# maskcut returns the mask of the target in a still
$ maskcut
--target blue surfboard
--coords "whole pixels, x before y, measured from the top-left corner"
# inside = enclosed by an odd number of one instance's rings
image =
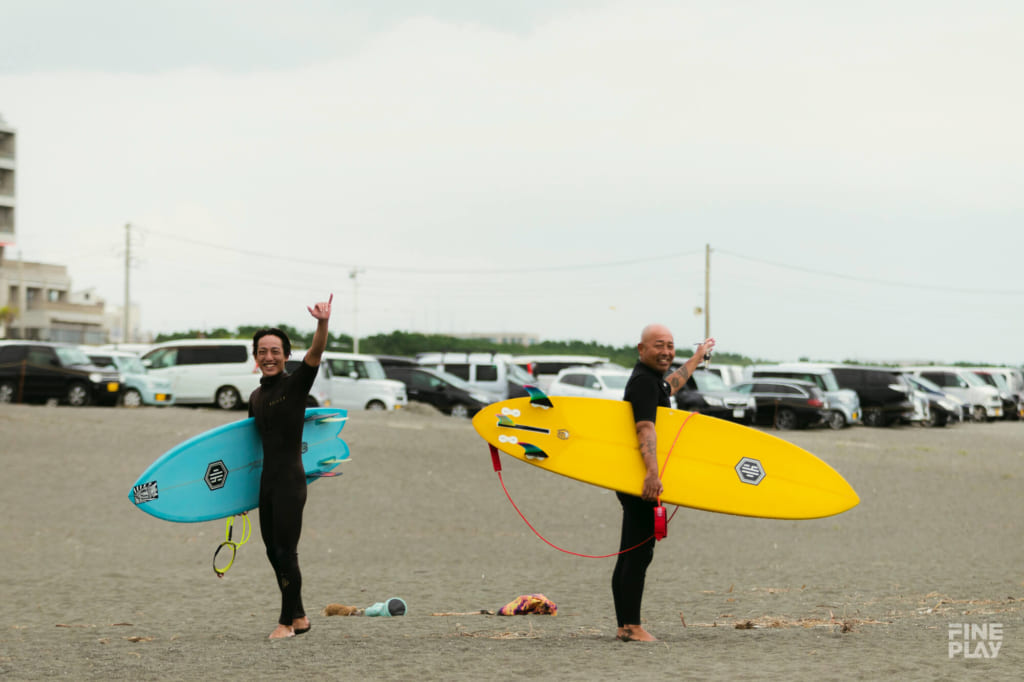
[[[253,418],[249,418],[207,431],[179,444],[160,457],[144,471],[132,487],[128,498],[136,507],[158,518],[175,522],[198,522],[219,519],[249,511],[257,506],[263,461],[262,446]],[[349,448],[339,435],[347,420],[347,411],[336,408],[308,408],[302,438],[302,457],[308,483],[327,475],[342,461],[349,457]]]

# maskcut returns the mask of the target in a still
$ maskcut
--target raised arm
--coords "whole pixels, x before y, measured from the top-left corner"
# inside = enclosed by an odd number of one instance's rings
[[[710,357],[715,345],[715,340],[712,338],[708,338],[701,344],[690,358],[678,369],[666,377],[665,380],[669,385],[673,395],[681,389],[706,356]]]
[[[313,367],[318,367],[320,363],[322,354],[326,348],[328,336],[328,325],[331,312],[331,304],[333,300],[333,292],[327,302],[320,302],[307,309],[314,318],[318,321],[316,330],[313,337],[310,349],[305,353],[304,362]]]

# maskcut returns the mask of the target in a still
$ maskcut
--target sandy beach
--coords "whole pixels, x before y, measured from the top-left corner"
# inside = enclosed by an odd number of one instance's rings
[[[146,466],[178,441],[245,415],[206,409],[113,409],[1,405],[0,413],[2,617],[0,676],[9,679],[381,679],[385,680],[594,679],[1018,679],[1024,660],[1024,423],[1005,422],[930,429],[914,428],[788,431],[781,435],[816,454],[842,473],[862,497],[860,506],[838,517],[798,522],[751,519],[680,509],[649,571],[644,607],[645,626],[661,640],[657,644],[618,643],[610,591],[613,559],[584,559],[556,552],[533,535],[505,498],[486,449],[469,423],[416,409],[397,414],[353,413],[343,433],[353,453],[341,476],[311,485],[299,553],[312,632],[288,641],[265,640],[275,623],[279,596],[256,529],[225,578],[216,578],[210,560],[224,533],[224,521],[176,525],[145,515],[128,504],[129,487]],[[524,513],[552,542],[581,553],[602,554],[616,550],[620,509],[612,493],[547,474],[506,457],[504,481]],[[393,596],[406,600],[410,613],[401,618],[321,617],[319,609],[331,602],[364,607]],[[433,615],[495,610],[519,595],[540,592],[559,604],[558,616]],[[950,631],[967,651],[950,654]]]

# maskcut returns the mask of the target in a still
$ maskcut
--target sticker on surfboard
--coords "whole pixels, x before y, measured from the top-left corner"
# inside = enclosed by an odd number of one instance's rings
[[[155,500],[159,498],[159,494],[157,481],[152,481],[137,485],[133,487],[134,502],[138,505]]]
[[[749,457],[743,457],[736,466],[735,469],[741,481],[751,485],[758,485],[765,478],[766,473],[760,461]]]

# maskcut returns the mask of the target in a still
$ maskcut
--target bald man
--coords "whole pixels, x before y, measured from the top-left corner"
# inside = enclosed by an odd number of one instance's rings
[[[654,509],[662,492],[657,456],[657,438],[655,424],[658,407],[670,407],[670,397],[683,387],[705,356],[710,356],[716,342],[712,338],[706,339],[680,368],[665,376],[675,357],[674,339],[668,327],[653,323],[643,329],[638,347],[639,359],[626,386],[624,397],[632,406],[640,452],[646,468],[641,497],[616,492],[623,510],[620,551],[612,578],[612,589],[618,626],[617,639],[624,641],[657,641],[641,624],[641,605],[647,569],[653,558],[654,544]]]

